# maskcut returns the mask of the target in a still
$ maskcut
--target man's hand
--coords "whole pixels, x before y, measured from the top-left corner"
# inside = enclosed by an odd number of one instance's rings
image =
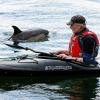
[[[76,60],[77,58],[70,56],[65,55],[67,54],[60,54],[55,56],[59,57],[57,58],[65,59],[69,59]]]
[[[55,56],[58,56],[56,57],[63,59],[67,59],[68,56],[64,54],[60,54]]]
[[[81,63],[83,63],[83,58],[78,58],[70,56],[68,56],[65,54],[60,54],[55,56],[59,57],[57,58],[69,60],[77,61]]]
[[[60,51],[52,52],[50,53],[56,55],[64,54],[69,55],[69,51],[67,50],[58,50]]]

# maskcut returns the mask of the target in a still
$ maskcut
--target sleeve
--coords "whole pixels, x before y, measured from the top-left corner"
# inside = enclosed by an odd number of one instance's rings
[[[94,37],[90,35],[89,35],[83,38],[83,52],[82,50],[83,54],[83,61],[88,64],[93,64],[91,63],[95,64],[97,63],[95,60],[95,59],[92,55],[94,51],[94,49],[96,45]]]
[[[83,52],[86,53],[91,54],[91,56],[96,45],[95,40],[93,36],[90,35],[83,38]]]

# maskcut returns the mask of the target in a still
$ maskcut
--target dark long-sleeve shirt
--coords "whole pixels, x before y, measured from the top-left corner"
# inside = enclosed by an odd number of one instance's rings
[[[95,57],[93,57],[93,53],[96,51],[94,51],[96,47],[96,45],[95,40],[93,36],[89,35],[90,36],[86,36],[83,40],[83,61],[88,64],[98,64],[96,60],[95,61]]]
[[[91,35],[87,35],[87,36],[82,38],[82,43],[81,48],[82,46],[81,50],[82,48],[82,53],[83,61],[88,64],[97,64],[96,59],[95,61],[95,57],[93,57],[93,54],[96,47],[96,43],[95,38]],[[86,31],[90,31],[86,28],[85,29],[78,33],[75,34],[78,35],[82,34]]]
[[[93,51],[96,45],[94,37],[90,35],[89,35],[83,38],[83,52],[86,53],[91,54],[95,51]]]

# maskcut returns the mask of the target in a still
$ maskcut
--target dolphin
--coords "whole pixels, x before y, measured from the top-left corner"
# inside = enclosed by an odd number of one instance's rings
[[[48,40],[48,37],[49,31],[44,29],[36,29],[26,30],[24,31],[20,30],[17,26],[12,26],[13,30],[14,28],[14,32],[13,35],[7,40],[10,40],[11,39],[14,43],[16,45],[19,43],[28,41],[29,42],[34,41],[35,42]]]

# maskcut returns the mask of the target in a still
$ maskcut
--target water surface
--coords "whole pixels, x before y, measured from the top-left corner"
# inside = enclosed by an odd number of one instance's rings
[[[9,37],[13,34],[13,30],[11,26],[14,25],[18,26],[22,30],[37,28],[42,28],[46,29],[50,31],[49,40],[49,41],[34,43],[27,43],[19,44],[23,46],[32,48],[36,50],[49,52],[54,51],[61,49],[66,49],[68,46],[68,42],[71,35],[71,31],[67,25],[66,27],[66,22],[70,20],[70,19],[73,15],[80,14],[86,17],[87,21],[87,27],[96,32],[100,40],[100,37],[100,7],[100,0],[0,0],[0,42],[1,40],[0,47],[0,58],[13,57],[19,56],[21,55],[28,54],[32,55],[33,53],[22,50],[19,52],[14,53],[14,49],[8,47],[3,44],[2,42],[6,42]],[[89,77],[81,78],[77,77],[73,78],[66,78],[62,80],[54,79],[50,79],[48,78],[41,81],[38,81],[41,79],[35,78],[16,78],[6,78],[2,77],[0,80],[0,98],[2,98],[2,100],[99,100],[100,98],[100,78],[94,77]]]

